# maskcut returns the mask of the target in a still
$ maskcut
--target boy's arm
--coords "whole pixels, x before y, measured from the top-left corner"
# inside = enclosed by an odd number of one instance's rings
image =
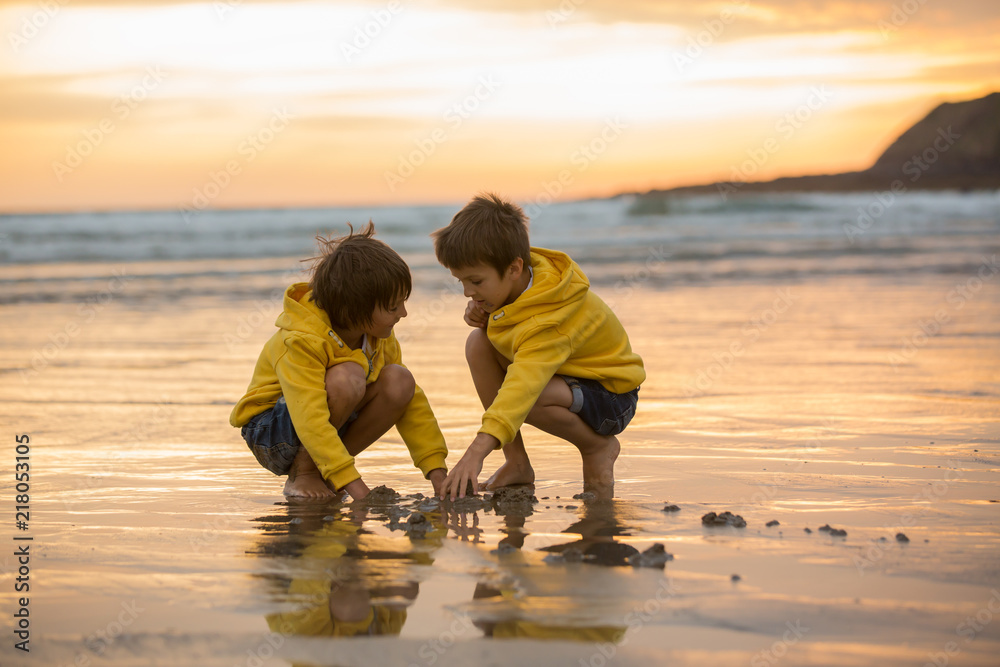
[[[354,458],[347,451],[335,427],[331,424],[326,387],[326,365],[308,345],[294,335],[285,340],[285,352],[275,364],[275,369],[297,435],[324,478],[339,490],[361,477],[354,465]],[[343,362],[354,361],[344,357]]]
[[[493,436],[501,446],[512,441],[534,404],[556,372],[568,359],[572,350],[569,338],[552,330],[548,329],[526,340],[515,349],[513,361],[507,368],[505,377],[496,397],[483,416],[479,433]]]
[[[471,483],[473,493],[478,493],[478,476],[489,453],[512,440],[540,395],[557,370],[569,357],[572,348],[568,338],[549,329],[528,339],[518,346],[498,394],[484,415],[482,425],[476,437],[445,480],[443,492],[438,495],[443,498],[450,495],[451,499],[466,497],[466,488]]]
[[[414,394],[396,425],[397,430],[406,445],[415,466],[420,469],[426,478],[431,480],[437,490],[439,484],[434,481],[440,475],[431,473],[436,470],[446,471],[447,446],[444,438],[425,394],[419,386],[415,384]],[[394,335],[387,341],[386,362],[403,366],[400,346]],[[439,479],[443,481],[443,473]]]

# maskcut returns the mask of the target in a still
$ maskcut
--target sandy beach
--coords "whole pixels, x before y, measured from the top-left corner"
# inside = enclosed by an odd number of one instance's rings
[[[5,665],[431,665],[506,664],[995,665],[1000,651],[1000,434],[998,428],[1000,282],[985,257],[983,274],[870,276],[659,285],[655,269],[595,288],[613,303],[648,371],[635,420],[623,436],[613,503],[573,499],[582,489],[579,457],[572,448],[526,426],[525,439],[538,476],[534,505],[441,507],[410,462],[394,430],[357,460],[368,482],[392,487],[400,496],[363,507],[285,502],[279,479],[258,467],[227,419],[277,314],[268,298],[218,298],[220,292],[240,293],[238,262],[214,262],[216,293],[200,297],[196,277],[186,295],[165,299],[152,294],[138,267],[94,264],[88,299],[0,304],[6,470],[14,471],[15,435],[30,435],[30,528],[21,532],[5,521],[7,545],[30,544],[30,654],[13,649],[16,559],[10,547],[1,558]],[[463,358],[462,300],[441,283],[424,282],[415,291],[396,333],[404,342],[404,359],[430,398],[455,460],[477,429],[480,412]],[[331,637],[330,608],[341,600],[370,606],[381,636]],[[659,543],[673,557],[662,567],[631,567],[622,559]],[[738,513],[746,527],[705,527],[701,517],[710,511]],[[286,276],[275,270],[256,286],[258,294],[280,289]],[[35,269],[4,265],[0,279],[15,282]],[[10,509],[16,487],[7,473],[0,488]]]

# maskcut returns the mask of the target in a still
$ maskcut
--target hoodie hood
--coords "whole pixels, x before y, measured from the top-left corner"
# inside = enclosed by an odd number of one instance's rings
[[[333,329],[328,314],[312,300],[312,291],[307,283],[302,282],[291,285],[285,291],[283,303],[283,312],[276,318],[275,325],[281,329],[291,332],[305,333],[323,337],[329,337],[336,342],[339,347],[344,347],[344,343]]]
[[[566,254],[554,250],[531,247],[533,284],[513,302],[493,313],[490,318],[490,328],[503,328],[535,317],[563,321],[572,316],[583,306],[590,284],[582,269]]]

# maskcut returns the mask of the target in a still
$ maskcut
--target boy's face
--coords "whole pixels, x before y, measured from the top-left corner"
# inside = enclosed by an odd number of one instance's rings
[[[385,309],[380,306],[376,306],[372,316],[372,323],[370,327],[366,328],[364,332],[370,337],[379,338],[387,338],[390,334],[395,324],[401,319],[407,315],[405,307],[405,300],[402,298],[397,298],[389,309]]]
[[[478,306],[488,313],[492,313],[514,301],[519,295],[516,289],[518,280],[521,276],[523,262],[519,257],[501,276],[494,267],[482,263],[451,270],[452,275],[458,279],[462,284],[465,296],[473,299]]]

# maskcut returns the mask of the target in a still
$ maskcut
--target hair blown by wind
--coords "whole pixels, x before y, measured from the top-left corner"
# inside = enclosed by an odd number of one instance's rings
[[[409,298],[412,288],[410,271],[403,259],[385,243],[374,238],[375,232],[374,224],[371,220],[358,231],[348,222],[349,234],[334,238],[316,237],[321,255],[303,261],[314,261],[312,277],[310,281],[314,302],[327,313],[333,326],[348,328],[371,326],[375,307],[390,309],[399,298]]]

